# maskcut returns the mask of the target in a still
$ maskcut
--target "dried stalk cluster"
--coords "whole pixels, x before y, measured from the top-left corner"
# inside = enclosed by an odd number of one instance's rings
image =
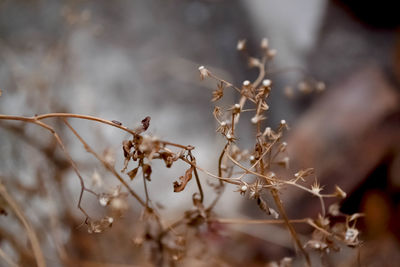
[[[276,50],[270,49],[266,38],[260,44],[262,54],[260,58],[249,57],[249,66],[260,70],[256,81],[244,81],[240,88],[218,77],[203,66],[199,67],[200,79],[214,79],[217,83],[212,95],[212,102],[220,101],[227,89],[232,89],[240,95],[239,101],[226,108],[215,106],[213,114],[218,125],[216,131],[222,135],[226,142],[218,157],[218,174],[213,174],[197,165],[193,146],[173,143],[145,134],[150,125],[150,117],[146,117],[136,129],[129,129],[119,122],[83,115],[63,113],[54,113],[29,117],[0,115],[0,120],[16,120],[37,125],[47,130],[52,134],[76,173],[81,185],[78,207],[85,217],[84,221],[89,233],[100,233],[112,226],[121,214],[129,208],[125,201],[128,196],[133,197],[143,208],[141,219],[143,226],[142,234],[133,238],[135,245],[142,246],[153,263],[160,266],[173,264],[183,258],[190,256],[191,245],[203,232],[217,229],[216,225],[231,223],[277,223],[285,225],[298,249],[304,257],[306,265],[311,266],[309,248],[324,254],[338,250],[340,242],[350,246],[359,246],[359,233],[355,226],[360,214],[345,215],[340,212],[337,204],[330,206],[326,212],[324,198],[343,198],[347,195],[337,185],[335,193],[322,194],[322,188],[317,181],[310,187],[306,186],[305,181],[316,176],[311,168],[298,171],[288,178],[273,170],[280,168],[289,170],[289,159],[286,150],[288,144],[283,141],[283,135],[289,127],[284,119],[275,127],[265,127],[266,113],[269,109],[268,100],[273,84],[268,78],[267,64],[276,56]],[[155,160],[163,161],[167,168],[173,167],[175,162],[182,161],[188,166],[183,175],[172,182],[171,190],[177,193],[182,192],[194,177],[198,190],[192,197],[193,208],[183,212],[181,218],[170,224],[164,222],[152,201],[147,186],[152,180],[152,165]],[[120,182],[121,186],[111,192],[97,192],[87,187],[79,170],[56,131],[43,120],[51,118],[61,119],[87,150]],[[81,137],[67,120],[71,118],[93,121],[115,127],[130,134],[131,138],[122,142],[122,154],[125,160],[123,169],[119,171],[115,170],[114,162],[99,154]],[[223,193],[226,182],[236,185],[238,194],[253,199],[255,204],[271,218],[267,220],[221,219],[212,211]],[[307,218],[290,220],[287,215],[280,195],[285,187],[294,187],[318,198],[322,208],[316,219]],[[109,207],[119,211],[119,215],[93,219],[82,206],[82,197],[85,192],[97,196],[100,206]],[[243,112],[252,112],[251,122],[255,130],[253,146],[247,149],[241,148],[237,129]],[[206,200],[202,189],[203,183],[198,171],[219,182],[211,185],[215,192],[214,198]],[[309,241],[302,243],[293,225],[295,223],[304,223],[312,227],[314,231]],[[132,188],[124,176],[130,180],[137,179],[140,173],[142,177],[145,199],[141,198]],[[39,246],[33,237],[32,245],[39,266],[45,266]],[[0,194],[11,206],[15,207],[4,186],[0,184]],[[286,258],[274,266],[290,266],[290,259]],[[245,51],[247,46],[243,40],[237,44],[238,50]],[[272,195],[273,203],[267,200],[266,194]],[[323,89],[323,83],[317,83],[316,88]],[[19,215],[21,210],[16,207],[14,211]],[[201,255],[195,255],[200,258],[205,255],[203,250]],[[34,232],[30,226],[27,231]],[[133,163],[134,169],[128,166]],[[99,179],[97,174],[94,180]]]

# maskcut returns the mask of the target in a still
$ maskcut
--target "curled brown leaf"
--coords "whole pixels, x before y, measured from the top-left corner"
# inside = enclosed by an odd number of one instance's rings
[[[191,179],[192,178],[193,166],[191,166],[187,171],[186,169],[185,175],[180,177],[179,180],[179,182],[177,181],[174,182],[174,192],[180,192],[184,190],[187,184]]]

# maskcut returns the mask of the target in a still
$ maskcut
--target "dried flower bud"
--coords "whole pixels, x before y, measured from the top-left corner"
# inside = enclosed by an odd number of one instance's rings
[[[240,104],[236,103],[232,108],[233,115],[234,114],[239,114],[241,112],[241,108]]]
[[[201,80],[202,80],[209,76],[210,72],[203,66],[201,66],[197,69],[200,71],[200,76]]]
[[[313,194],[318,195],[319,195],[319,194],[322,189],[322,188],[317,180],[315,180],[315,181],[311,186],[311,192],[312,190]]]
[[[335,189],[335,195],[338,197],[343,199],[346,198],[347,194],[338,186],[336,184]]]
[[[353,243],[357,243],[357,239],[359,234],[359,231],[357,229],[353,228],[348,228],[346,231],[345,236],[345,240],[350,243],[352,243],[349,245],[355,244]]]
[[[263,86],[266,87],[270,87],[272,83],[271,80],[267,79],[264,79],[262,83]]]
[[[230,141],[233,141],[235,139],[233,135],[229,132],[226,134],[226,138]]]
[[[98,199],[99,199],[99,202],[101,206],[106,206],[110,203],[111,197],[110,199],[110,195],[106,194],[101,194]]]
[[[242,195],[243,195],[247,192],[248,188],[248,186],[246,185],[242,185],[237,187],[239,188],[235,191],[238,192]]]
[[[249,87],[251,84],[251,82],[247,80],[246,79],[243,83],[244,88],[245,87]]]
[[[338,204],[339,203],[335,203],[331,205],[330,205],[328,209],[328,213],[334,216],[338,216],[340,213],[340,208]]]
[[[255,115],[255,116],[251,118],[251,122],[254,124],[256,124],[263,120],[264,118],[265,120],[265,117],[260,115]]]
[[[239,40],[237,44],[237,50],[239,51],[243,51],[246,47],[246,40],[244,39],[240,40]]]
[[[263,136],[270,136],[272,133],[272,129],[270,127],[266,127],[263,133]]]

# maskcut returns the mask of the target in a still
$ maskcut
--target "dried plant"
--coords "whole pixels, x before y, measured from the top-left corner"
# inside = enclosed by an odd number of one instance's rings
[[[140,234],[132,238],[134,245],[141,247],[148,257],[149,261],[158,266],[168,266],[191,257],[209,261],[213,251],[207,251],[206,239],[209,232],[218,233],[218,226],[225,224],[282,224],[286,226],[297,249],[303,255],[305,266],[311,266],[310,250],[326,255],[339,249],[341,244],[353,247],[360,245],[356,223],[361,214],[346,215],[341,213],[337,204],[331,205],[326,212],[324,199],[329,198],[343,199],[347,194],[337,185],[335,192],[325,194],[322,187],[316,179],[312,186],[308,187],[306,181],[315,178],[314,170],[310,168],[300,170],[288,176],[283,175],[291,172],[289,168],[289,158],[286,152],[287,144],[282,138],[289,127],[287,122],[282,119],[277,127],[265,125],[269,106],[267,102],[274,84],[268,79],[269,71],[266,67],[276,54],[276,50],[269,48],[268,39],[263,39],[260,46],[262,54],[260,58],[248,57],[250,67],[258,69],[258,77],[253,81],[245,80],[241,86],[236,86],[220,78],[204,66],[199,67],[200,79],[212,79],[216,81],[216,88],[212,93],[212,101],[216,102],[223,98],[227,90],[232,90],[239,95],[239,101],[228,107],[215,106],[213,114],[218,125],[216,130],[226,142],[221,151],[210,151],[219,155],[217,164],[218,172],[214,174],[199,166],[196,161],[195,147],[166,141],[145,133],[150,126],[150,117],[145,117],[137,128],[131,129],[116,120],[111,121],[91,116],[67,113],[52,113],[30,117],[4,115],[0,115],[2,121],[17,121],[33,124],[50,132],[79,180],[81,190],[76,204],[83,216],[83,222],[89,234],[102,233],[108,229],[130,208],[127,202],[129,196],[136,200],[142,207]],[[182,217],[171,223],[166,223],[159,214],[160,205],[153,203],[148,187],[148,183],[157,183],[157,179],[152,179],[154,161],[161,161],[168,168],[173,168],[176,162],[182,162],[188,166],[181,176],[171,183],[171,190],[177,193],[184,191],[189,183],[195,183],[198,191],[191,196],[192,208],[182,212]],[[104,167],[120,183],[120,187],[99,192],[88,185],[57,131],[45,121],[52,118],[62,121],[89,153],[93,155]],[[121,154],[124,159],[124,168],[119,172],[115,167],[115,161],[105,154],[100,154],[90,146],[70,123],[70,119],[87,120],[117,128],[129,134],[131,138],[121,141]],[[223,193],[227,183],[237,186],[238,197],[248,197],[270,218],[263,220],[249,220],[221,218],[213,211]],[[322,206],[317,218],[289,219],[281,197],[286,187],[294,187],[316,197]],[[27,220],[21,208],[8,192],[5,184],[0,184],[0,194],[3,200],[1,207],[5,214],[9,207],[23,223],[32,246],[33,256],[38,266],[46,265],[40,245],[33,228]],[[254,128],[254,145],[249,148],[242,148],[238,128],[243,118],[242,113],[252,113],[250,121]],[[109,208],[109,214],[101,218],[95,218],[82,206],[83,196],[88,193],[96,197],[100,206]],[[313,232],[308,241],[303,243],[293,224],[306,224],[313,228]],[[206,199],[203,191],[204,181],[199,172],[217,181],[217,184],[209,184],[215,192],[215,197]],[[141,176],[145,198],[141,198],[131,186],[129,182],[140,177]],[[59,247],[59,256],[65,264],[73,264],[66,250]],[[271,262],[268,266],[291,266],[292,259],[285,258],[278,262]],[[18,265],[5,253],[0,250],[0,256],[11,265]],[[246,41],[240,40],[237,47],[241,52],[246,51]],[[93,183],[101,183],[100,175],[96,172],[91,179]],[[312,84],[318,90],[323,90],[325,85],[316,81]],[[53,228],[59,219],[53,218]],[[16,244],[15,251],[21,251]],[[271,202],[267,195],[273,196]]]

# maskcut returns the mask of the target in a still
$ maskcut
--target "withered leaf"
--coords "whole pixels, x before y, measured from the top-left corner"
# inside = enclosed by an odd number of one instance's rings
[[[148,164],[143,164],[142,168],[143,174],[146,180],[147,179],[149,181],[151,181],[151,177],[152,169],[150,165]]]
[[[138,167],[137,167],[133,169],[126,174],[131,178],[129,179],[133,180],[137,174],[138,170]]]
[[[179,183],[178,181],[175,181],[173,185],[174,185],[174,192],[180,192],[184,190],[188,182],[191,180],[192,176],[193,167],[190,167],[185,173],[185,175],[180,177],[179,179]]]

